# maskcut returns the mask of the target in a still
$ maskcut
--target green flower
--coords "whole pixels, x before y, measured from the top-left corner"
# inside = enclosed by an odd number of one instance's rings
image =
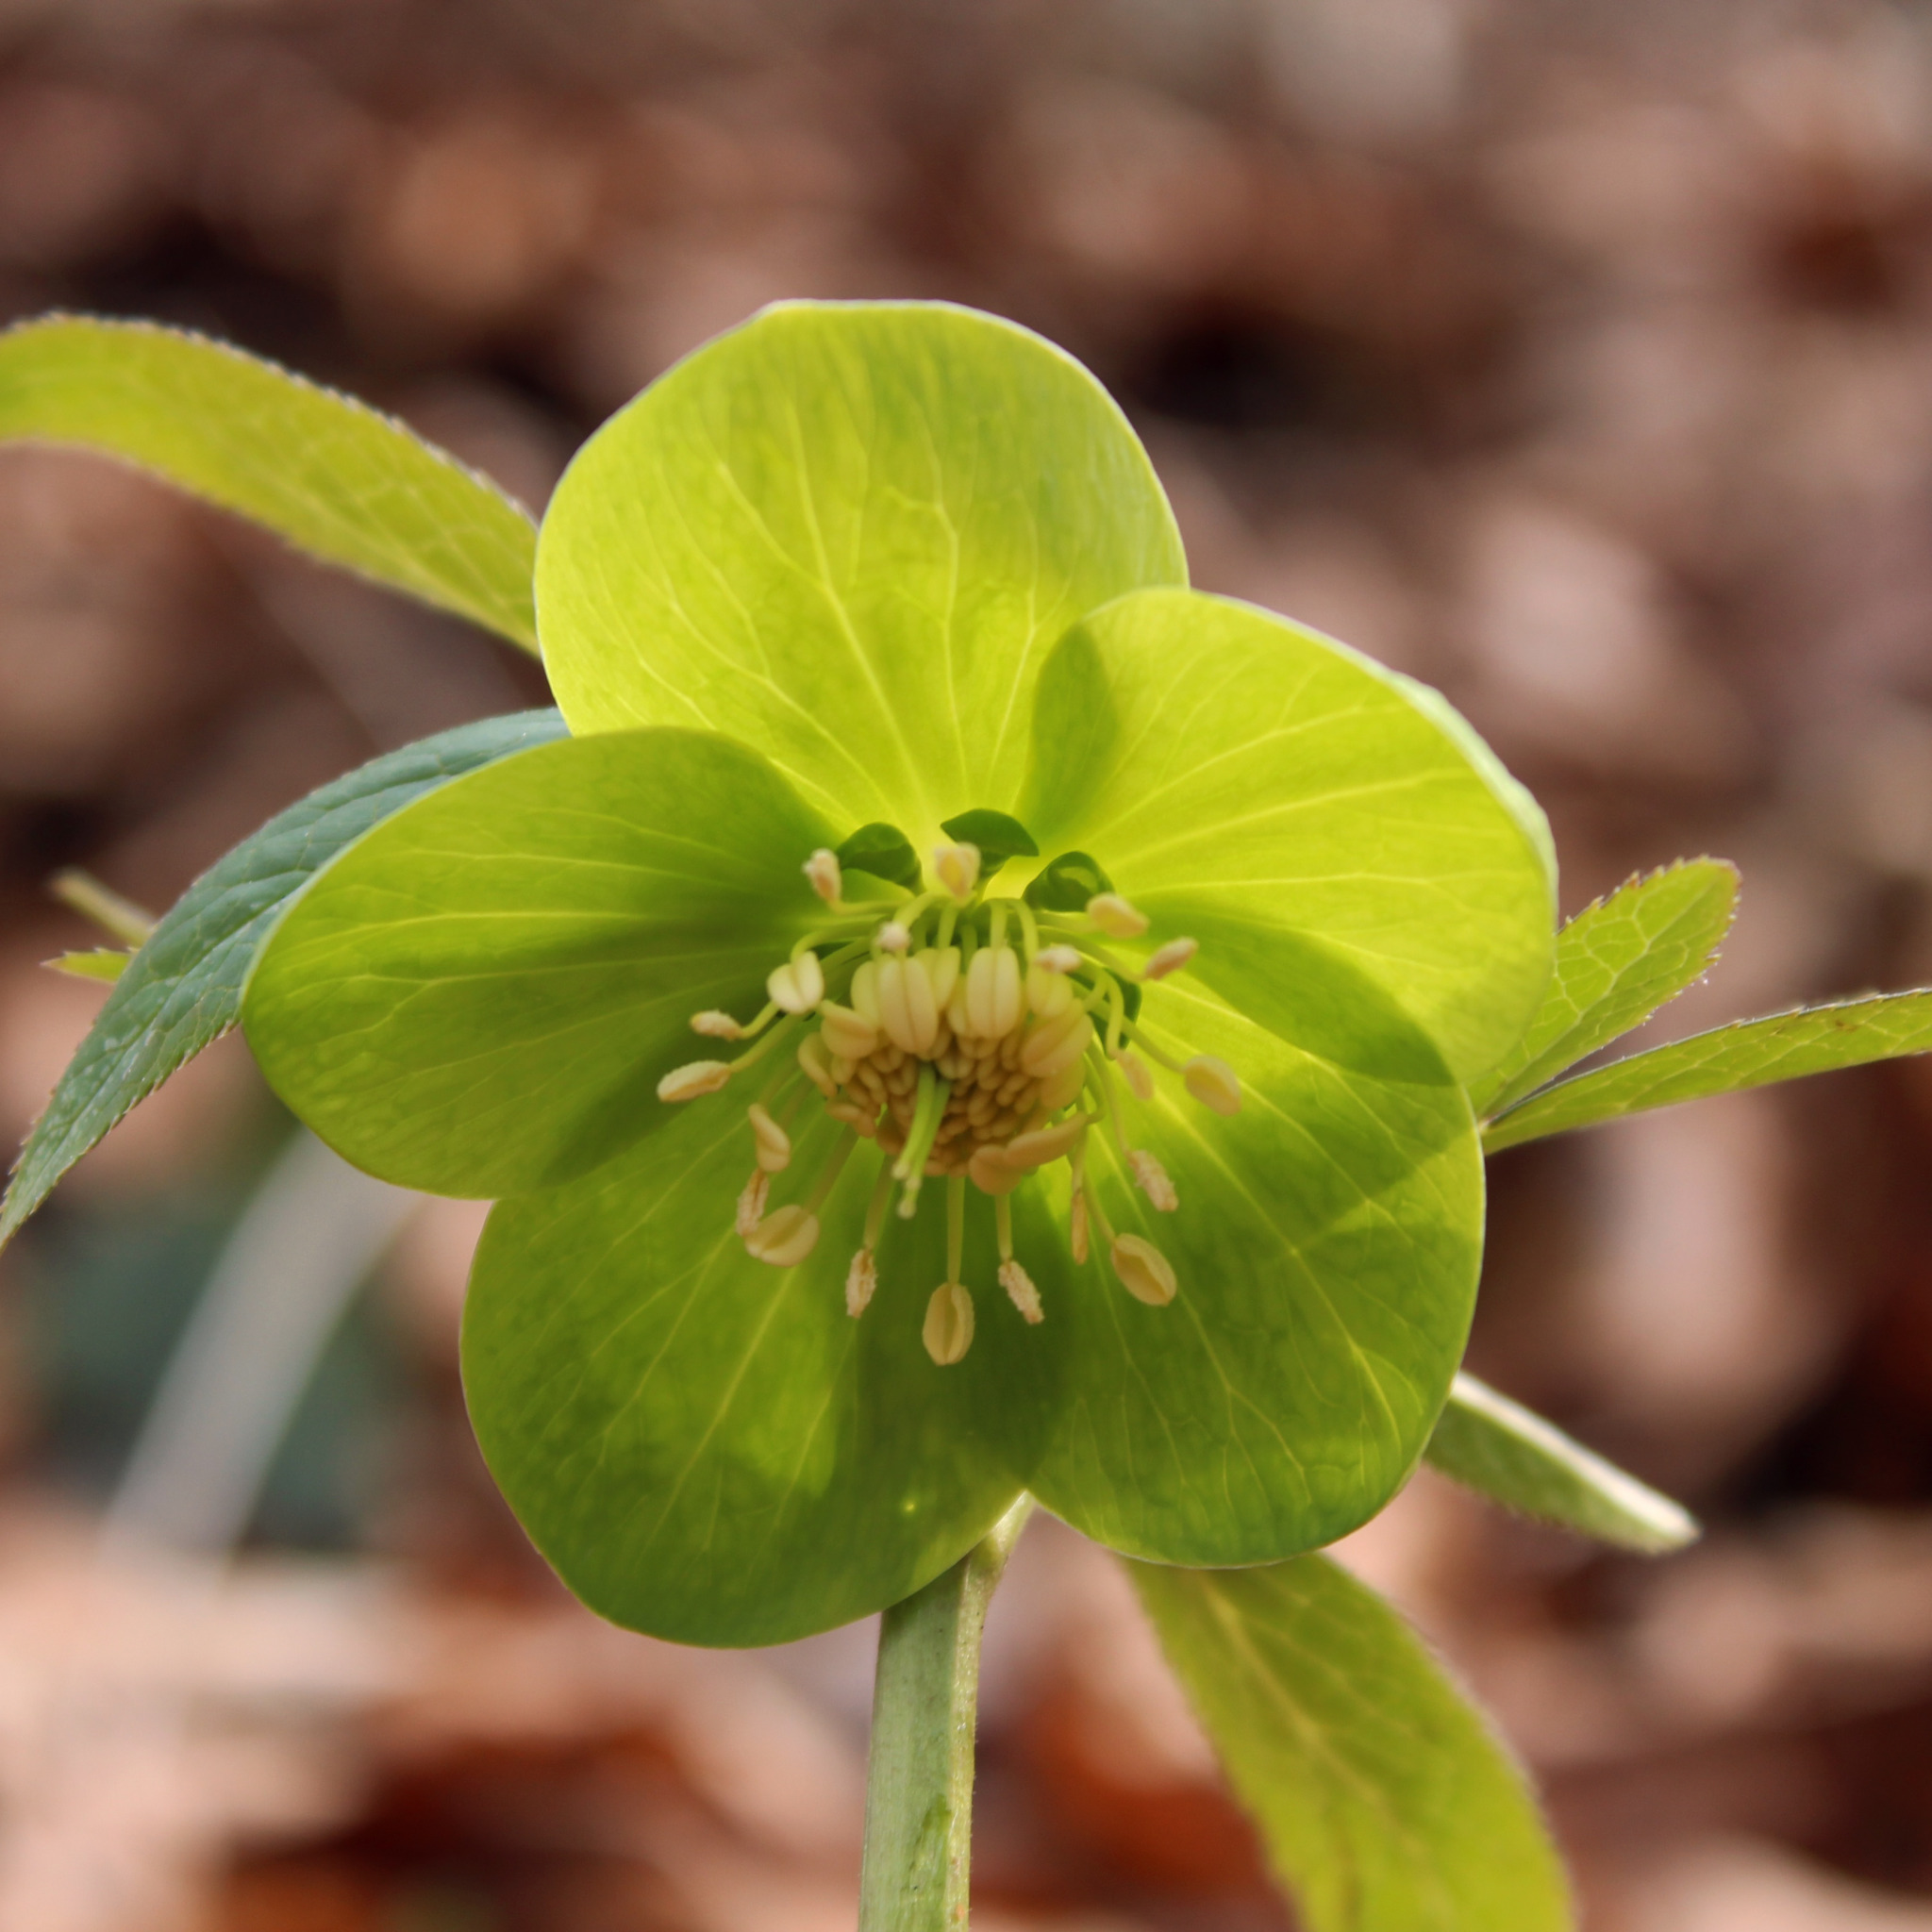
[[[1482,1162],[1467,1089],[1521,1038],[1551,969],[1553,862],[1538,811],[1441,700],[1300,626],[1190,589],[1171,512],[1126,422],[1079,365],[1020,328],[944,306],[789,306],[773,309],[688,358],[601,429],[571,465],[541,527],[536,582],[542,655],[572,734],[458,778],[387,819],[318,874],[258,961],[243,1004],[246,1031],[276,1091],[351,1161],[407,1186],[498,1199],[476,1258],[464,1333],[465,1383],[483,1452],[526,1529],[577,1593],[618,1623],[698,1643],[768,1643],[902,1600],[973,1546],[1023,1490],[1103,1543],[1171,1564],[1254,1565],[1324,1544],[1372,1516],[1415,1467],[1461,1355],[1481,1253]]]

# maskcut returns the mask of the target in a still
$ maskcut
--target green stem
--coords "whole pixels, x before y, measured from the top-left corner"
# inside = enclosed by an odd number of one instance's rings
[[[981,1637],[988,1604],[1022,1529],[1036,1505],[1024,1495],[975,1548],[937,1580],[883,1613],[874,1691],[858,1932],[957,1932],[967,1924],[974,1733]]]

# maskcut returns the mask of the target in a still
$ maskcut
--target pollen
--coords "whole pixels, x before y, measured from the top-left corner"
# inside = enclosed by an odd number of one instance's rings
[[[873,1175],[862,1242],[844,1272],[844,1308],[855,1319],[880,1303],[910,1320],[908,1239],[888,1229],[917,1217],[928,1183],[944,1192],[946,1279],[926,1295],[919,1332],[935,1365],[956,1365],[972,1348],[977,1320],[966,1234],[991,1215],[997,1236],[997,1282],[1012,1310],[993,1300],[988,1321],[1039,1326],[1047,1306],[1015,1242],[1015,1199],[1063,1161],[1071,1168],[1065,1240],[1075,1271],[1103,1258],[1121,1287],[1149,1307],[1172,1303],[1181,1285],[1169,1257],[1133,1224],[1181,1210],[1177,1189],[1157,1154],[1129,1138],[1129,1108],[1155,1100],[1158,1069],[1216,1115],[1240,1111],[1241,1080],[1227,1062],[1149,1034],[1140,991],[1187,968],[1200,950],[1192,938],[1153,938],[1138,962],[1095,941],[1133,941],[1150,934],[1149,918],[1117,891],[1096,893],[1078,910],[1054,911],[1021,899],[990,896],[979,851],[963,842],[935,851],[933,890],[905,891],[889,917],[843,904],[837,857],[822,848],[803,862],[825,914],[766,975],[767,1004],[748,1022],[711,1008],[691,1019],[701,1036],[744,1042],[734,1060],[695,1060],[663,1075],[658,1092],[667,1103],[699,1099],[762,1061],[746,1114],[754,1168],[733,1208],[734,1231],[753,1258],[785,1270],[814,1260],[827,1208],[855,1151]],[[794,1179],[802,1149],[825,1149],[806,1182]]]

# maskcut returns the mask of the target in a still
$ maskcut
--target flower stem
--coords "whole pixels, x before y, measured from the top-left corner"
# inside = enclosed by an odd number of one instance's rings
[[[940,1577],[883,1614],[874,1690],[858,1932],[958,1932],[967,1925],[974,1734],[981,1636],[988,1605],[1012,1548],[1036,1505],[1024,1495],[974,1550]]]

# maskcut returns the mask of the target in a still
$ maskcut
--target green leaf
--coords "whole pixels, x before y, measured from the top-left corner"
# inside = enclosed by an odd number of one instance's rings
[[[536,534],[528,515],[497,488],[389,417],[226,345],[153,325],[58,316],[0,333],[0,438],[81,445],[132,462],[208,501],[270,527],[299,549],[464,617],[531,651],[537,648],[531,590]]]
[[[1726,1025],[1635,1055],[1542,1090],[1497,1116],[1484,1128],[1484,1150],[1493,1153],[1523,1142],[1650,1108],[1870,1062],[1932,1051],[1932,989],[1838,1002]]]
[[[1186,581],[1180,540],[1144,452],[1113,402],[1073,358],[1015,325],[941,304],[778,305],[696,352],[601,428],[572,462],[545,514],[537,564],[545,661],[560,705],[577,733],[658,724],[717,729],[762,750],[835,824],[891,819],[925,846],[944,817],[975,805],[1010,808],[1024,763],[1025,689],[1066,626],[1096,604],[1138,586]]]
[[[134,955],[126,949],[96,948],[82,952],[65,952],[42,963],[52,970],[70,975],[112,983],[122,976]]]
[[[689,1030],[693,1012],[720,1008],[746,1020],[765,1003],[764,977],[825,910],[801,872],[808,853],[830,842],[827,829],[758,754],[710,734],[660,730],[552,742],[492,766],[396,815],[331,866],[282,922],[251,977],[243,1014],[250,1042],[274,1089],[311,1128],[353,1163],[395,1183],[447,1194],[490,1196],[571,1178],[608,1158],[675,1112],[656,1098],[658,1079],[675,1065],[719,1057],[719,1044]]]
[[[1561,1861],[1522,1772],[1481,1713],[1454,1686],[1413,1631],[1379,1598],[1328,1559],[1313,1556],[1263,1569],[1217,1574],[1131,1565],[1131,1573],[1162,1641],[1309,1932],[1562,1932],[1574,1923]]]
[[[942,1213],[891,1226],[876,1295],[860,1321],[844,1313],[844,1277],[861,1238],[874,1165],[863,1146],[820,1210],[823,1233],[806,1263],[784,1270],[752,1259],[733,1232],[735,1198],[753,1165],[742,1106],[723,1095],[688,1104],[671,1124],[577,1184],[500,1202],[479,1247],[463,1320],[463,1374],[471,1416],[488,1465],[531,1539],[582,1600],[617,1624],[689,1643],[746,1646],[790,1641],[896,1603],[941,1573],[992,1527],[1022,1488],[1006,1453],[1016,1433],[991,1427],[995,1413],[1042,1413],[1044,1357],[1003,1294],[982,1293],[973,1350],[955,1367],[935,1366],[919,1340],[928,1294],[946,1274]],[[803,1197],[835,1144],[836,1126],[812,1109],[773,1202]],[[990,1285],[998,1261],[989,1215],[973,1217],[964,1276]],[[1034,1207],[1021,1205],[1022,1240],[1041,1241]]]
[[[1706,971],[1734,915],[1739,881],[1736,868],[1724,861],[1702,858],[1678,863],[1633,879],[1566,924],[1557,934],[1555,974],[1528,1031],[1504,1062],[1472,1088],[1472,1102],[1480,1114],[1500,1111],[1651,1015]]]
[[[1167,1307],[1143,1306],[1116,1280],[1098,1230],[1084,1266],[1069,1256],[1069,1170],[1056,1165],[1030,1185],[1052,1208],[1053,1232],[1017,1252],[1039,1287],[1046,1315],[1036,1341],[1055,1377],[1055,1413],[1033,1462],[1010,1456],[1044,1507],[1112,1548],[1162,1561],[1216,1565],[1274,1560],[1323,1545],[1364,1522],[1407,1479],[1435,1423],[1466,1341],[1482,1245],[1482,1187],[1474,1128],[1459,1088],[1379,1078],[1336,1066],[1282,1041],[1181,977],[1148,987],[1142,1021],[1157,1041],[1218,1055],[1240,1072],[1243,1106],[1233,1119],[1214,1116],[1164,1077],[1151,1101],[1128,1108],[1127,1131],[1166,1167],[1178,1195],[1178,1210],[1159,1213],[1131,1181],[1107,1138],[1095,1134],[1087,1153],[1089,1181],[1110,1226],[1154,1242],[1173,1263],[1179,1292]]]
[[[1699,1525],[1680,1506],[1578,1443],[1541,1417],[1465,1373],[1459,1373],[1424,1456],[1440,1472],[1509,1507],[1620,1546],[1651,1554],[1673,1550],[1695,1540]]]
[[[1446,708],[1331,640],[1253,608],[1191,591],[1156,589],[1124,597],[1088,617],[1059,643],[1041,675],[1033,724],[1035,758],[1020,813],[1048,847],[1072,842],[1096,854],[1161,935],[1192,934],[1202,947],[1190,971],[1282,1036],[1353,1064],[1406,1038],[1404,1019],[1423,1024],[1457,1077],[1479,1075],[1520,1039],[1549,978],[1554,925],[1552,874],[1514,783],[1506,786],[1467,726],[1448,727]],[[1312,1011],[1297,977],[1325,958],[1354,966],[1357,994],[1346,1013]]]
[[[563,734],[561,716],[547,710],[473,723],[389,754],[311,792],[235,847],[183,894],[122,974],[27,1141],[0,1211],[0,1242],[10,1237],[67,1170],[142,1098],[240,1019],[243,979],[279,913],[323,865],[389,815],[465,773]]]
[[[921,888],[922,873],[917,855],[902,831],[891,824],[876,822],[861,826],[835,850],[842,871],[857,871],[915,892]]]
[[[988,808],[974,808],[943,821],[941,828],[951,840],[972,842],[981,854],[981,879],[991,878],[1010,858],[1038,856],[1039,848],[1025,827],[1008,814]]]

